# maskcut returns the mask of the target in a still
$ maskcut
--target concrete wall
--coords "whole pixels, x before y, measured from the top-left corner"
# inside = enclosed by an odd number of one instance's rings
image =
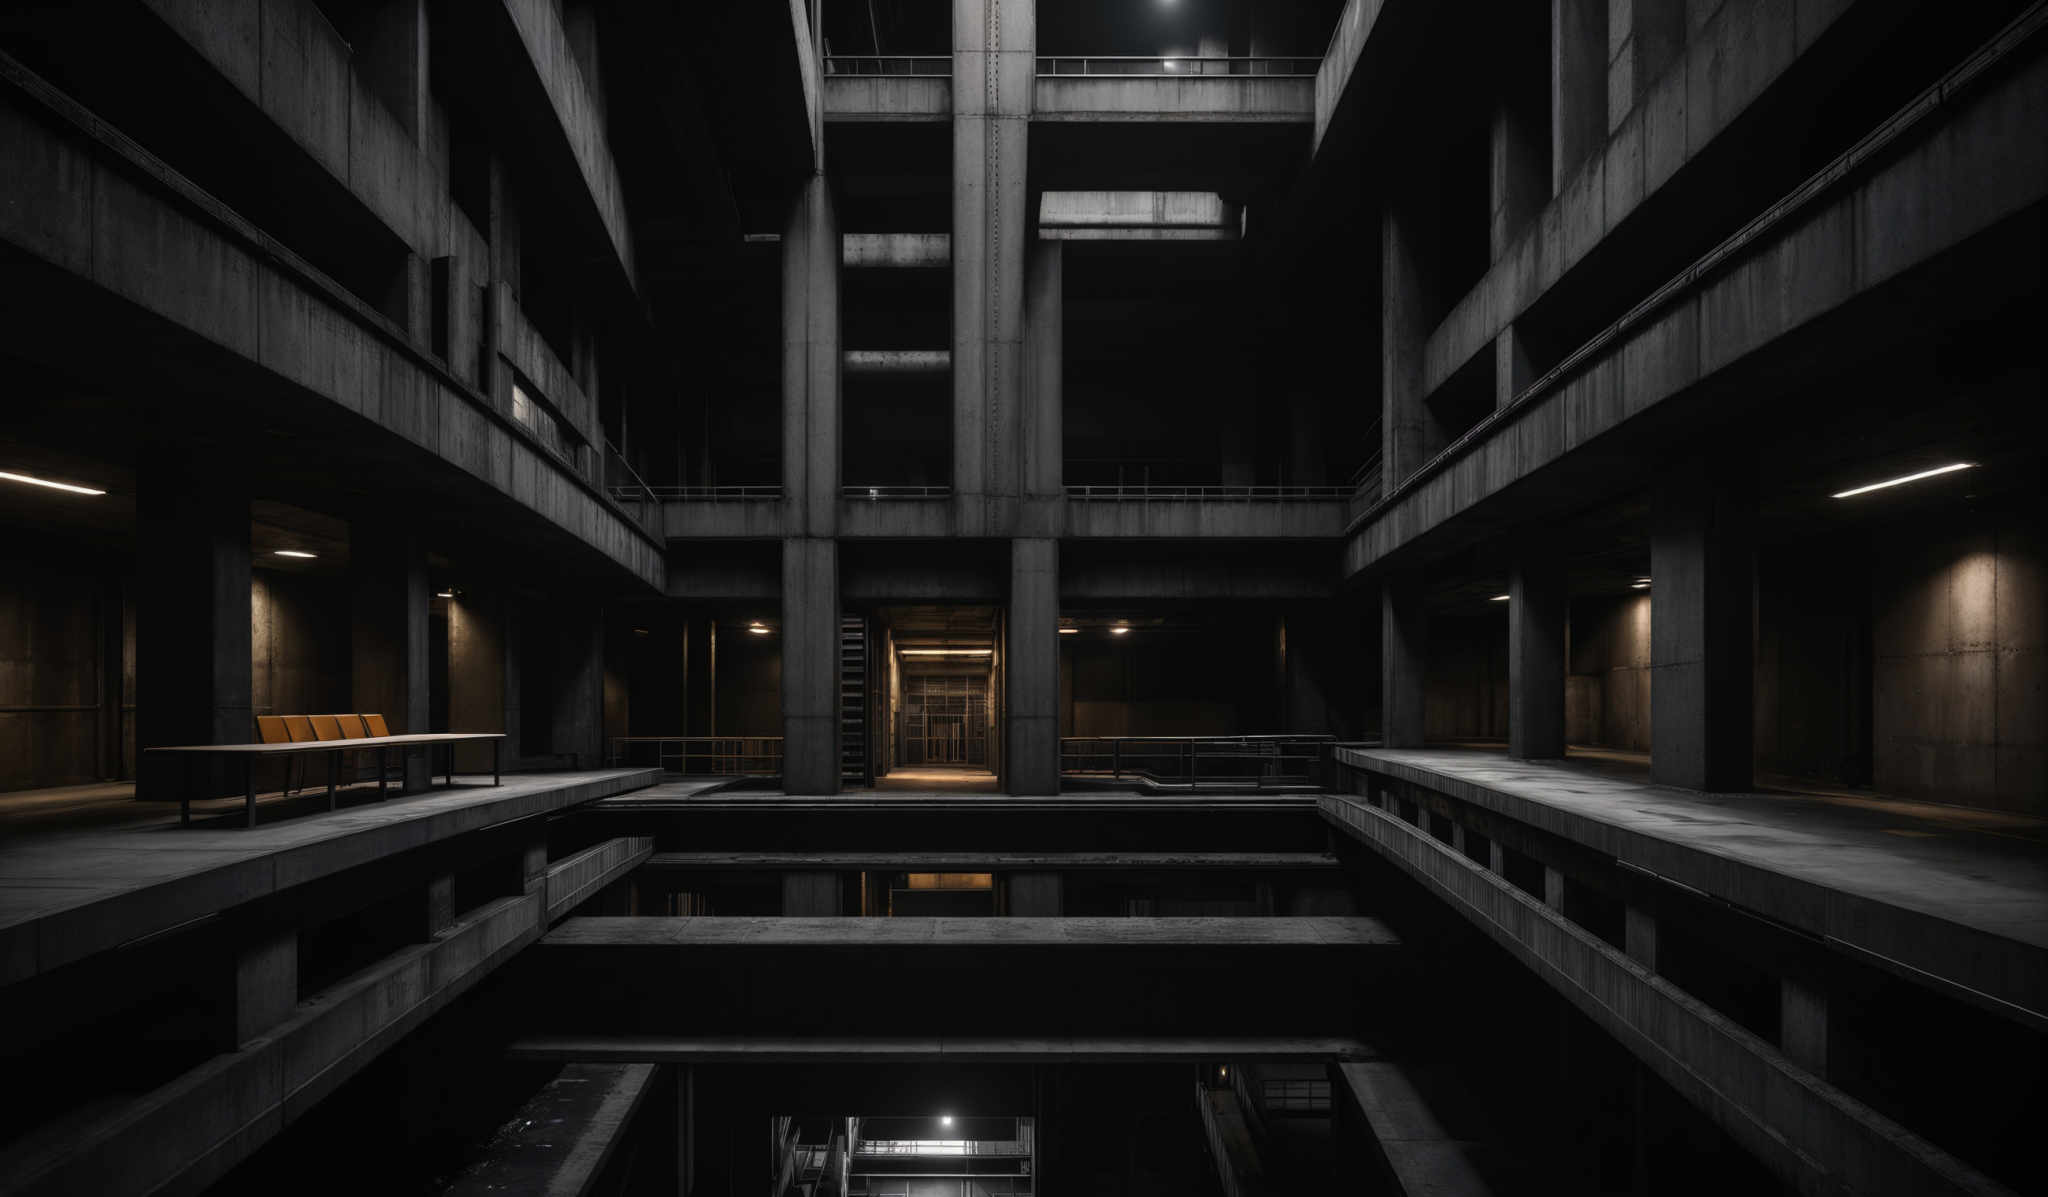
[[[87,570],[24,560],[12,555],[0,575],[0,791],[88,782],[101,776],[100,679],[104,673],[102,582]]]
[[[1567,688],[1566,737],[1568,743],[1648,752],[1651,745],[1651,599],[1647,593],[1621,598],[1582,597],[1571,605]]]
[[[311,714],[353,710],[350,704],[348,588],[338,579],[260,570],[252,572],[251,605],[252,704],[255,714]]]
[[[1871,656],[1873,648],[1870,545],[1861,537],[1834,536],[1774,547],[1759,554],[1756,584],[1756,642],[1753,737],[1756,772],[1762,779],[1773,775],[1839,785],[1871,784]]]
[[[1876,546],[1874,619],[1875,785],[1879,792],[1982,807],[2048,813],[2048,756],[2043,741],[2048,718],[2048,555],[2037,511],[1990,514],[1957,531],[1952,519],[1902,527],[1880,538]]]
[[[1122,637],[1094,630],[1062,638],[1061,734],[1071,736],[1256,734],[1283,731],[1276,646],[1270,621],[1246,617],[1228,628],[1138,628]]]
[[[1425,693],[1424,736],[1428,740],[1505,739],[1508,733],[1508,628],[1504,615],[1491,614],[1469,618],[1435,617],[1430,620]]]

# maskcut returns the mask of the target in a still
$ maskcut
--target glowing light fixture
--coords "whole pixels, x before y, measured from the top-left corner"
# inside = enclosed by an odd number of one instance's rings
[[[1959,471],[1974,468],[1976,463],[1962,462],[1947,465],[1903,476],[1881,481],[1836,493],[1829,497],[1836,499],[1841,499]]]
[[[1079,629],[1074,627],[1059,627],[1058,632],[1062,635],[1069,635],[1078,634]]]
[[[451,599],[455,597],[455,593],[452,589],[436,592],[436,597],[446,599]]]
[[[1631,588],[1640,590],[1650,588],[1652,580],[1648,577],[1642,577],[1631,583]]]
[[[273,555],[283,557],[301,559],[314,559],[317,555],[313,553],[299,550],[274,550]]]
[[[766,635],[771,634],[771,629],[759,621],[752,621],[748,627],[748,631],[753,634],[760,635]]]
[[[108,493],[103,490],[21,474],[9,472],[0,472],[0,480],[4,480],[72,493],[90,496],[100,496]]]
[[[972,657],[986,657],[992,655],[992,649],[984,648],[925,648],[921,649],[905,649],[901,650],[903,656],[920,656],[943,657],[957,656]]]
[[[1131,629],[1127,624],[1119,624],[1109,629],[1113,635],[1125,635],[1129,633]]]
[[[1512,595],[1504,593],[1496,595],[1491,597],[1490,601],[1499,602],[1509,601]]]
[[[940,1119],[941,1126],[951,1126],[953,1122],[952,1116],[948,1115],[942,1115]]]

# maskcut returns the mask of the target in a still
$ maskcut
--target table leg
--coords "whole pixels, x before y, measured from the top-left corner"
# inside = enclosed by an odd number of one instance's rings
[[[245,764],[246,820],[248,828],[256,827],[256,794],[254,776],[254,754],[244,753]]]
[[[339,752],[329,752],[328,757],[327,798],[329,811],[333,812],[337,806],[337,799],[336,795]]]
[[[451,743],[446,746],[446,757],[447,763],[446,784],[452,788],[453,784],[455,757],[455,745]]]
[[[377,771],[380,803],[386,798],[386,776],[388,768],[387,750],[381,747],[376,749]]]
[[[182,782],[180,798],[181,804],[181,826],[190,826],[190,809],[192,778],[191,754],[183,754],[185,758],[182,773]]]
[[[493,740],[492,744],[493,748],[493,786],[501,785],[501,767],[503,740]]]

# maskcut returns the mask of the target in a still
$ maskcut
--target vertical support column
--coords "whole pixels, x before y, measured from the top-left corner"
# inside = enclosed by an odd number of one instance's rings
[[[252,741],[252,621],[250,517],[247,497],[168,463],[181,455],[170,451],[146,456],[139,469],[137,501],[137,752],[144,796],[174,799],[182,782],[182,768],[149,760],[141,751],[148,746],[236,743]],[[240,768],[193,768],[196,797],[240,792]]]
[[[1801,1067],[1819,1077],[1827,1077],[1828,1039],[1828,1005],[1825,992],[1811,977],[1787,976],[1781,980],[1780,1045],[1786,1056]]]
[[[1057,872],[1011,872],[1001,880],[1005,890],[1005,914],[1009,917],[1059,917],[1063,912],[1063,876]]]
[[[523,602],[516,596],[507,592],[500,603],[502,728],[507,737],[502,752],[502,765],[507,768],[516,768],[516,762],[526,751],[523,745],[523,690],[521,660],[525,631]]]
[[[429,732],[428,610],[430,595],[425,550],[418,538],[397,529],[357,525],[351,533],[351,693],[355,711],[381,713],[394,734]],[[430,761],[426,753],[398,751],[393,760],[403,762],[402,792],[423,789],[429,784]]]
[[[783,787],[788,794],[832,794],[838,792],[840,777],[839,644],[840,622],[836,541],[817,538],[790,538],[782,543],[782,647]]]
[[[827,179],[816,173],[801,184],[782,236],[783,424],[782,482],[789,535],[830,535],[835,530],[841,466],[840,237]]]
[[[1608,0],[1551,0],[1551,193],[1556,195],[1607,136]]]
[[[1746,790],[1752,782],[1752,564],[1753,482],[1745,465],[1734,454],[1694,460],[1664,472],[1652,499],[1652,777],[1657,783],[1714,791]]]
[[[505,731],[505,668],[507,653],[498,595],[470,590],[448,600],[448,731]],[[464,744],[455,747],[457,769],[467,773],[489,772],[494,757],[491,744]]]
[[[1565,904],[1565,878],[1561,871],[1547,864],[1543,868],[1543,898],[1545,905],[1553,910],[1563,912]]]
[[[1624,952],[1634,961],[1653,971],[1658,967],[1658,925],[1654,913],[1647,908],[1631,901],[1624,909]]]
[[[1023,438],[1023,494],[1030,499],[1054,499],[1063,496],[1063,242],[1039,241],[1031,247],[1025,331]],[[1034,521],[1030,530],[1052,531],[1049,523],[1041,529]]]
[[[430,880],[426,889],[424,907],[424,938],[431,940],[455,922],[455,886],[453,874],[440,874]]]
[[[1025,0],[953,0],[953,223],[953,482],[962,535],[980,535],[999,525],[1018,490],[1026,251],[1033,235],[1026,176],[1028,131],[1035,72],[1035,5]]]
[[[785,872],[782,876],[783,912],[784,917],[832,917],[844,915],[843,888],[838,874],[831,872]]]
[[[1018,795],[1055,795],[1060,792],[1058,722],[1059,674],[1058,614],[1059,604],[1058,542],[1050,539],[1013,540],[1004,697],[1008,790]]]
[[[1608,61],[1607,78],[1607,132],[1618,130],[1634,106],[1678,56],[1684,46],[1687,0],[1609,0],[1607,20]]]
[[[1553,553],[1535,552],[1518,561],[1511,576],[1509,622],[1509,755],[1519,759],[1562,758],[1565,748],[1566,635],[1568,586],[1564,569]]]
[[[1500,97],[1490,124],[1489,150],[1490,260],[1498,261],[1514,243],[1515,238],[1548,201],[1550,163],[1545,152],[1548,130],[1542,126],[1546,113],[1540,90],[1529,96],[1513,85],[1524,76],[1509,63],[1509,90]],[[1522,47],[1509,47],[1509,52],[1522,51]]]
[[[1396,572],[1385,577],[1382,586],[1382,745],[1389,748],[1422,747],[1424,736],[1428,621],[1420,575]]]
[[[1390,198],[1382,210],[1381,242],[1383,495],[1391,492],[1423,462],[1428,450],[1427,416],[1421,390],[1422,349],[1427,334],[1426,287],[1418,252],[1416,231],[1406,213]]]
[[[674,1067],[677,1090],[676,1117],[676,1165],[678,1197],[690,1197],[695,1191],[696,1134],[695,1069],[687,1065],[678,1065]]]
[[[235,967],[233,1044],[239,1047],[286,1020],[294,1011],[298,998],[298,941],[296,927],[270,928],[238,950]]]
[[[603,764],[603,745],[604,618],[601,609],[587,604],[565,604],[559,611],[557,682],[559,687],[554,697],[550,749],[556,754],[573,754],[572,768],[594,768]]]

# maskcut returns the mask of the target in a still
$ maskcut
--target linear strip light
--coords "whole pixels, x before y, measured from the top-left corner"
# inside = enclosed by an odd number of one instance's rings
[[[1962,462],[1947,465],[1911,474],[1874,483],[1833,494],[1830,498],[1841,499],[1976,467],[1976,463]]]
[[[296,550],[274,550],[273,556],[301,559],[314,559],[317,555],[311,552]]]
[[[933,656],[938,657],[955,656],[984,657],[992,655],[992,649],[982,648],[927,648],[925,649],[906,649],[900,650],[903,656]]]
[[[84,495],[93,496],[105,495],[107,491],[10,472],[0,472],[0,480],[4,480]]]

